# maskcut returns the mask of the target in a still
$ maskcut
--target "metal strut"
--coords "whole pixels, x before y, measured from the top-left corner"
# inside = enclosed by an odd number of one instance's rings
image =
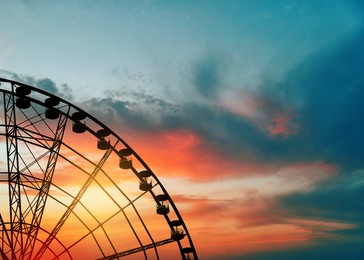
[[[111,154],[112,150],[110,147],[103,156],[102,158],[96,166],[92,173],[89,176],[89,177],[73,200],[63,215],[45,241],[35,256],[34,259],[41,259],[42,256],[53,240],[70,215],[73,211],[75,207],[79,202],[81,198],[84,194],[106,161],[110,154]]]
[[[160,246],[174,242],[176,241],[171,238],[170,238],[168,239],[167,239],[153,243],[139,247],[132,249],[108,256],[101,258],[96,259],[98,260],[108,260],[117,259],[125,256],[143,251]]]
[[[11,235],[9,245],[13,255],[15,259],[15,252],[19,252],[22,257],[23,253],[23,243],[22,228],[23,219],[21,203],[21,182],[19,164],[19,156],[17,138],[17,128],[15,110],[15,100],[14,95],[4,92],[4,100],[5,122],[5,129],[7,152],[8,181],[9,195],[10,224]]]
[[[50,151],[48,160],[43,179],[42,184],[38,193],[35,199],[36,203],[33,212],[33,216],[31,224],[28,233],[24,248],[24,258],[28,257],[28,259],[31,259],[33,253],[34,247],[39,229],[41,225],[41,222],[45,207],[48,195],[55,169],[65,130],[67,121],[67,117],[61,115],[60,119],[59,119],[52,146],[50,147]]]
[[[10,239],[6,226],[4,222],[1,213],[0,216],[0,220],[2,235],[2,247],[0,248],[0,252],[3,260],[8,260],[8,258],[4,251],[4,246],[5,242],[4,235],[4,233],[7,241],[8,241],[8,245],[10,243]],[[13,257],[14,258],[15,258],[14,254]]]

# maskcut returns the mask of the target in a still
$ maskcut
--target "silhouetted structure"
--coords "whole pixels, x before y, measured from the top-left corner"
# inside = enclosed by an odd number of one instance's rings
[[[181,216],[168,193],[151,169],[129,145],[104,124],[78,107],[59,97],[23,83],[0,78],[3,108],[0,125],[0,135],[6,164],[2,162],[5,168],[0,171],[0,184],[8,189],[6,201],[1,200],[0,225],[0,252],[3,259],[76,259],[77,248],[82,248],[85,253],[91,248],[97,248],[97,259],[115,259],[139,252],[146,260],[149,254],[153,254],[157,259],[162,259],[160,247],[174,244],[182,259],[198,259],[191,237]],[[124,171],[132,172],[139,182],[139,188],[122,185]],[[152,224],[157,220],[149,215],[154,213],[158,219],[162,218],[165,225],[167,238],[160,239],[161,234]],[[96,143],[84,145],[84,151],[72,145],[83,134]],[[64,226],[77,227],[76,222],[84,231],[72,236],[62,233]],[[122,240],[126,229],[131,233],[132,240],[136,242],[136,247],[128,248],[131,244],[128,239]],[[92,207],[98,203],[111,205],[110,210],[96,211]],[[98,201],[89,190],[96,189],[102,194]],[[116,173],[114,162],[115,158],[119,161],[120,173]],[[73,185],[74,178],[82,184]],[[58,213],[54,219],[50,212]],[[71,232],[73,228],[69,228],[67,232]],[[151,200],[154,205],[150,207]]]

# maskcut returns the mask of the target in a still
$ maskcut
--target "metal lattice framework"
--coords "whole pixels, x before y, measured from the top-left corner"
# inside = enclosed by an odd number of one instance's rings
[[[6,79],[0,79],[1,104],[0,125],[0,251],[1,259],[111,259],[198,259],[192,240],[185,224],[173,201],[155,174],[134,150],[122,139],[104,124],[91,115],[64,99],[29,85]]]

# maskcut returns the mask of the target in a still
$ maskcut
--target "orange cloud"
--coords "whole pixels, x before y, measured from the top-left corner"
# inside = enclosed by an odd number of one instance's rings
[[[243,154],[239,157],[237,154],[236,158],[229,158],[224,154],[206,142],[202,136],[188,129],[175,129],[173,130],[157,131],[153,132],[133,131],[132,138],[129,142],[135,150],[154,171],[159,176],[175,177],[180,176],[193,179],[196,181],[205,182],[216,179],[223,179],[229,176],[260,174],[271,170],[271,166],[256,163],[245,160]]]

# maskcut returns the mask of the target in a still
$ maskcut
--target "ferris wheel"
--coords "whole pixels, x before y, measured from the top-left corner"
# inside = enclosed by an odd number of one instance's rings
[[[0,258],[8,260],[13,259],[198,259],[190,234],[174,202],[155,174],[136,152],[112,130],[93,116],[66,100],[30,85],[6,79],[0,79],[0,243]]]

